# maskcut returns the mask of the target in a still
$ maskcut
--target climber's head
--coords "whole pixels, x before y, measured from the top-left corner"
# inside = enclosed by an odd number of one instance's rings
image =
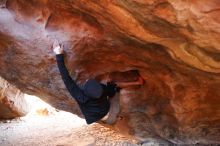
[[[107,85],[101,84],[97,81],[94,79],[91,79],[87,80],[85,84],[83,86],[79,87],[83,90],[84,94],[92,98],[98,99],[99,98],[103,95],[110,97],[113,97],[116,93],[120,91],[120,88],[113,82],[108,82]]]

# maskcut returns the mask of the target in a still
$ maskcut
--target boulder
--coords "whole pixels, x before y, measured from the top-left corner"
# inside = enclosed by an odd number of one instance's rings
[[[54,39],[59,40],[64,45],[66,64],[73,79],[80,83],[89,78],[97,78],[104,81],[109,75],[117,81],[129,81],[136,80],[138,73],[145,81],[144,86],[134,86],[122,90],[120,97],[121,112],[114,128],[126,134],[134,135],[143,140],[150,138],[156,138],[179,144],[213,144],[220,143],[220,25],[220,0],[195,0],[191,1],[179,0],[133,0],[127,1],[121,0],[103,1],[93,0],[68,0],[64,1],[52,0],[0,0],[0,76],[17,86],[21,91],[39,96],[45,101],[55,107],[81,115],[78,107],[67,91],[61,79],[51,47]]]

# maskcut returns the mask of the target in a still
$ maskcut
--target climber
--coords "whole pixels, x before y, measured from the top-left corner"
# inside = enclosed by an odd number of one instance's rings
[[[59,70],[63,81],[67,89],[71,95],[77,102],[86,120],[87,124],[91,124],[92,123],[100,120],[108,124],[113,124],[116,122],[118,113],[120,112],[119,98],[118,94],[121,88],[132,85],[139,85],[143,84],[143,80],[140,80],[135,82],[123,83],[119,83],[109,82],[105,84],[100,83],[94,79],[90,79],[86,81],[86,82],[83,86],[77,85],[73,79],[71,78],[67,69],[64,62],[64,54],[63,46],[62,48],[56,40],[53,45],[53,50],[56,55],[56,58]]]

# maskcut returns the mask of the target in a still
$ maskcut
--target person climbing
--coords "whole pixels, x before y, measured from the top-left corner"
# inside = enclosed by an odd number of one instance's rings
[[[81,111],[84,116],[87,123],[87,124],[91,124],[100,120],[108,124],[114,124],[120,111],[119,98],[119,94],[121,87],[126,87],[126,86],[143,84],[143,80],[141,81],[134,82],[130,83],[121,83],[107,82],[107,84],[103,84],[99,82],[94,79],[90,79],[86,81],[86,83],[82,86],[77,85],[76,83],[71,77],[65,65],[64,58],[64,51],[62,46],[57,42],[59,41],[55,41],[53,45],[53,50],[56,55],[56,59],[58,67],[59,70],[63,81],[65,85],[71,96],[75,99],[79,106]]]

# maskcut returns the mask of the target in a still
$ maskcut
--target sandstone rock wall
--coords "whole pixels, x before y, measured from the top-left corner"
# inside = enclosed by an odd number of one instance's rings
[[[0,119],[10,119],[23,116],[27,114],[29,112],[30,108],[27,103],[24,97],[24,93],[23,93],[18,89],[15,87],[11,85],[5,80],[1,78],[0,79]]]
[[[89,78],[98,78],[104,81],[109,74],[118,81],[130,81],[134,78],[125,72],[135,70],[147,81],[143,87],[132,87],[122,90],[120,99],[121,109],[119,120],[116,124],[115,128],[143,139],[150,137],[162,138],[175,143],[220,143],[220,90],[220,53],[220,0],[195,0],[191,1],[183,0],[132,0],[128,1],[122,0],[68,0],[64,1],[54,0],[0,0],[0,75],[23,91],[40,96],[45,101],[58,108],[80,114],[79,109],[66,90],[60,78],[51,47],[54,38],[58,39],[64,46],[66,54],[66,60],[67,66],[72,76],[79,83]]]

